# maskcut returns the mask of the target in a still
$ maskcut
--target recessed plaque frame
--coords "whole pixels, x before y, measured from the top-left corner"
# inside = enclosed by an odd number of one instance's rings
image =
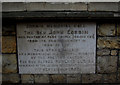
[[[50,22],[45,22],[43,23],[18,23],[17,26],[17,47],[18,55],[19,73],[22,74],[65,74],[84,73],[95,73],[96,65],[95,67],[96,59],[96,23],[92,22],[76,22],[74,23],[70,22],[66,23],[62,22],[54,22],[56,23]]]

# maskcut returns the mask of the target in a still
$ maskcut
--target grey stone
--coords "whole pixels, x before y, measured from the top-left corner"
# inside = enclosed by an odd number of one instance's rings
[[[118,11],[118,3],[116,2],[92,2],[88,4],[88,11]]]
[[[26,4],[27,10],[28,11],[63,11],[68,10],[81,11],[87,11],[87,4],[83,3],[69,3],[65,2],[67,3],[55,2],[49,2],[47,3],[43,2],[41,3],[35,2],[33,3],[28,3]]]
[[[103,36],[114,36],[116,31],[115,28],[115,24],[111,23],[109,24],[100,24],[98,30],[98,35]]]
[[[2,82],[5,83],[19,83],[20,81],[20,79],[19,74],[2,74]]]
[[[100,74],[84,74],[86,75],[82,75],[82,83],[102,83],[102,75]]]
[[[110,54],[110,50],[108,49],[98,49],[97,51],[97,55],[109,55]]]
[[[26,10],[25,3],[21,2],[10,2],[12,3],[8,2],[4,2],[3,4],[2,2],[2,11],[5,12],[20,11],[25,11]]]
[[[67,75],[67,83],[81,83],[81,75],[79,74],[75,74],[71,75]]]
[[[17,71],[17,63],[16,54],[3,54],[2,57],[3,62],[2,63],[2,69],[3,73],[16,73]]]
[[[35,77],[35,83],[49,83],[49,75],[34,75]]]
[[[33,75],[23,74],[22,73],[21,78],[22,83],[34,83],[34,76]]]
[[[117,70],[117,56],[104,56],[100,57],[100,55],[97,59],[97,72],[100,73],[115,73]]]

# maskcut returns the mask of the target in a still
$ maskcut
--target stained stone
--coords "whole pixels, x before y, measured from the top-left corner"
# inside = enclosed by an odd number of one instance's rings
[[[117,79],[117,83],[120,83],[120,68],[118,68],[118,72]]]
[[[3,54],[2,57],[3,62],[2,65],[2,69],[3,73],[16,73],[17,71],[17,63],[16,54]]]
[[[81,75],[79,74],[75,74],[71,75],[67,75],[67,83],[81,83]]]
[[[119,44],[120,38],[119,37],[115,38],[116,37],[105,37],[103,38],[98,38],[97,43],[97,48],[109,48],[113,49],[116,48],[116,49],[120,48],[120,42]]]
[[[115,56],[115,54],[116,56],[118,51],[116,50],[111,50],[111,55]]]
[[[2,39],[2,53],[16,53],[16,40],[15,36],[3,36]]]
[[[117,35],[120,35],[120,24],[118,24],[117,31]]]
[[[49,75],[34,75],[35,77],[35,83],[49,83]]]
[[[116,74],[103,74],[103,83],[116,83]]]
[[[98,49],[97,52],[98,57],[100,55],[109,55],[110,54],[110,50],[108,49]]]
[[[100,74],[86,74],[82,75],[82,83],[102,83],[102,75]]]
[[[98,29],[98,35],[103,36],[108,36],[115,35],[115,24],[100,24],[99,28]]]
[[[3,83],[19,83],[20,82],[20,78],[18,74],[2,74],[2,79]]]
[[[64,75],[50,75],[50,79],[51,83],[66,83],[66,76]]]
[[[97,72],[100,73],[115,73],[117,70],[117,56],[101,56],[103,57],[99,56],[97,59]]]
[[[32,75],[23,75],[25,74],[21,75],[22,84],[23,83],[34,83],[34,76]]]

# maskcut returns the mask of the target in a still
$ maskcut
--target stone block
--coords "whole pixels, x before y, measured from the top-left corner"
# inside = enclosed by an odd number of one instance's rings
[[[16,53],[16,40],[15,36],[2,36],[2,53]]]
[[[50,75],[50,82],[53,83],[66,83],[66,76],[64,75]]]
[[[83,3],[67,3],[69,2],[64,3],[58,2],[60,3],[56,2],[50,2],[46,3],[42,2],[43,3],[39,2],[41,3],[35,2],[33,3],[28,3],[26,4],[27,10],[28,11],[63,11],[68,10],[81,11],[87,11],[87,4]]]
[[[119,56],[119,60],[118,65],[120,68],[120,50],[118,54]]]
[[[88,4],[88,11],[118,11],[118,2],[92,2]]]
[[[118,24],[117,29],[117,35],[120,36],[120,24]]]
[[[100,37],[97,39],[97,48],[107,48],[116,49],[114,48],[119,49],[120,47],[120,38],[118,37],[102,37],[104,38]]]
[[[15,29],[15,25],[11,24],[3,24],[2,29],[2,33],[3,37],[5,35],[15,35],[16,34]]]
[[[81,83],[81,75],[79,74],[70,74],[72,75],[67,75],[67,83]]]
[[[101,56],[103,57],[99,56],[98,55],[97,62],[97,72],[100,73],[115,73],[117,70],[117,56]]]
[[[111,50],[111,55],[115,56],[115,54],[116,56],[118,51],[116,50]]]
[[[103,74],[103,83],[116,83],[116,74]]]
[[[5,73],[16,73],[17,71],[17,63],[16,54],[3,54],[2,57],[2,72]]]
[[[116,32],[115,28],[115,24],[110,23],[108,24],[100,24],[98,30],[97,28],[98,34],[98,35],[103,36],[114,36],[115,34],[115,30]]]
[[[20,79],[19,74],[2,74],[2,82],[5,83],[19,83],[20,81]]]
[[[117,83],[120,83],[120,67],[118,70],[117,81]]]
[[[109,55],[110,54],[110,50],[108,49],[97,49],[97,53],[98,57],[100,55]]]
[[[34,75],[35,79],[35,83],[49,83],[49,75]]]
[[[22,83],[34,83],[34,76],[33,75],[23,74],[22,73],[21,78]]]
[[[102,83],[102,75],[100,74],[86,74],[82,75],[82,83]]]
[[[26,10],[25,3],[21,2],[14,2],[8,3],[10,2],[6,2],[2,3],[2,11],[5,12],[20,11],[25,11]]]

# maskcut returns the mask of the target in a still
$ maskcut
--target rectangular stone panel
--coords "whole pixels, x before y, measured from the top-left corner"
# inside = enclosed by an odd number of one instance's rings
[[[79,23],[78,22],[76,23],[68,22],[70,23],[58,22],[55,23],[51,22],[48,22],[44,23],[18,23],[17,28],[17,41],[19,69],[19,73],[22,74],[64,74],[83,73],[95,73],[95,66],[96,58],[95,60],[96,50],[96,24],[91,22]]]

